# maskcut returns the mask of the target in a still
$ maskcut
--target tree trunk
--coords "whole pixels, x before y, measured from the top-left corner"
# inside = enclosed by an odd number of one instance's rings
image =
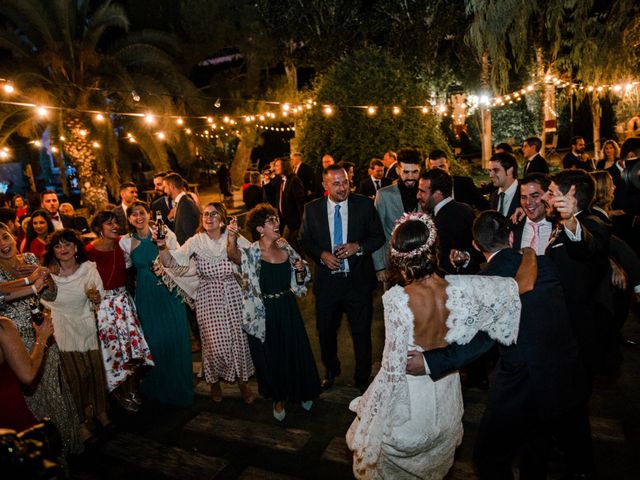
[[[77,170],[81,195],[81,201],[83,206],[88,208],[90,212],[94,212],[103,207],[108,203],[108,196],[106,188],[106,182],[102,174],[98,172],[96,159],[92,147],[89,143],[86,132],[88,131],[80,119],[76,117],[65,118],[64,124],[69,133],[68,137],[68,141],[63,144],[65,155],[70,159]]]
[[[295,43],[292,39],[286,45],[287,49],[287,53],[284,59],[284,65],[289,93],[293,94],[293,93],[297,92],[297,86],[298,82],[297,77],[297,68],[294,60],[293,53],[295,49]]]
[[[482,158],[482,168],[485,169],[489,168],[489,160],[492,155],[492,135],[491,112],[487,105],[480,108],[481,130]],[[483,89],[490,92],[490,62],[488,52],[484,52],[482,58],[481,84]]]
[[[239,143],[230,169],[231,183],[232,187],[238,188],[242,185],[245,172],[250,165],[251,155],[253,148],[241,139]]]
[[[598,95],[594,91],[589,95],[590,99],[590,108],[592,116],[593,146],[594,144],[594,162],[600,159],[601,143],[600,137],[600,133],[601,117],[602,111]]]

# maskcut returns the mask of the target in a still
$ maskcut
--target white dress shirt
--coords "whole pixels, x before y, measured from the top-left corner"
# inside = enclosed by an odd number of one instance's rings
[[[506,216],[512,201],[515,201],[514,197],[515,197],[517,191],[518,185],[518,181],[516,180],[505,190],[499,189],[497,194],[505,193],[502,205],[502,211],[499,212],[504,216]]]
[[[530,247],[534,234],[534,224],[538,224],[538,238],[536,248],[536,255],[544,255],[547,246],[553,229],[551,222],[543,218],[540,222],[534,222],[527,218],[523,229],[521,241],[519,248]]]

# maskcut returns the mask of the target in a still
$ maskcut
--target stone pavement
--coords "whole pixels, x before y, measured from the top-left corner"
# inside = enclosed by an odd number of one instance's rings
[[[281,424],[272,417],[270,402],[260,399],[250,406],[244,405],[236,385],[223,385],[224,401],[217,405],[208,400],[208,386],[196,378],[196,400],[191,408],[171,408],[149,402],[134,416],[115,408],[111,411],[118,430],[104,439],[94,449],[70,461],[72,478],[81,480],[104,479],[192,479],[196,480],[213,479],[330,479],[335,480],[352,478],[350,453],[346,448],[344,435],[354,417],[347,405],[358,393],[351,383],[354,368],[352,349],[347,325],[344,321],[340,332],[339,349],[343,372],[333,389],[324,393],[308,413],[298,405],[287,405],[287,417]],[[640,348],[623,347],[624,361],[620,376],[614,380],[598,382],[591,404],[591,418],[596,459],[601,479],[640,479]],[[486,392],[465,388],[464,440],[457,452],[455,465],[447,478],[453,480],[477,478],[471,463],[471,455],[477,428],[485,406]],[[313,294],[309,294],[299,302],[321,375],[319,348],[315,327]],[[380,361],[384,339],[384,330],[380,292],[375,293],[373,336],[374,363]],[[632,315],[624,328],[627,337],[640,342],[640,320]],[[201,191],[202,203],[220,198]],[[200,370],[197,354],[194,358],[194,374]],[[552,466],[551,479],[561,478],[557,470]]]

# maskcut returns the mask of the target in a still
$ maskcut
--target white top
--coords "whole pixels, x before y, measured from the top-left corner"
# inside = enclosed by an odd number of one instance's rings
[[[54,302],[41,300],[42,304],[51,309],[55,340],[61,351],[68,351],[83,352],[99,349],[95,316],[91,308],[91,303],[87,297],[85,291],[88,283],[92,281],[103,297],[104,293],[103,284],[95,263],[87,260],[70,276],[60,276],[51,274],[57,286],[57,296]]]

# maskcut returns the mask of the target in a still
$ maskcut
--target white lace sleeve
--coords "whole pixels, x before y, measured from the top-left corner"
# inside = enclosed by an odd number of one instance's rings
[[[125,265],[127,269],[132,267],[133,264],[131,259],[132,245],[132,239],[131,235],[126,235],[121,237],[120,236],[119,244],[124,254],[125,261]]]
[[[486,332],[493,339],[505,345],[515,344],[518,334],[521,308],[521,304],[516,281],[512,278],[489,276],[466,275],[462,276],[451,275],[446,277],[448,284],[446,291],[448,297],[446,304],[449,311],[447,322],[448,332],[445,338],[448,343],[466,344],[481,330]]]
[[[381,369],[363,396],[353,400],[349,408],[357,413],[359,420],[356,427],[349,430],[347,437],[348,446],[354,453],[354,469],[366,469],[376,464],[380,453],[383,440],[393,427],[405,423],[410,417],[410,400],[408,383],[406,377],[406,366],[408,346],[413,337],[413,315],[408,307],[407,296],[402,287],[396,286],[385,293],[383,297],[385,324],[385,344]]]

